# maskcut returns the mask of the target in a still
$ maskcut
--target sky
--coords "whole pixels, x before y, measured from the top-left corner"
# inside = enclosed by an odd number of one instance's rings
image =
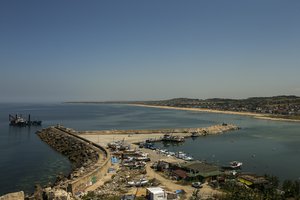
[[[205,99],[210,98],[245,98],[257,96],[300,95],[300,0],[253,0],[249,1],[237,0],[162,0],[109,0],[105,1],[93,0],[53,0],[49,1],[31,0],[0,0],[0,102],[35,102],[145,100],[154,100],[181,97]]]

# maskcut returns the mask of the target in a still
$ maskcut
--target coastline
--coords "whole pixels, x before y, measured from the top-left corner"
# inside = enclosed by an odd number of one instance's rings
[[[160,106],[141,104],[126,104],[128,105],[153,108],[167,109],[176,110],[191,111],[202,112],[213,113],[228,114],[235,115],[250,116],[257,119],[266,120],[278,121],[293,122],[300,122],[300,120],[294,119],[279,118],[273,117],[268,116],[268,115],[256,113],[246,112],[229,111],[217,110],[210,109],[196,108],[186,108],[170,106]]]

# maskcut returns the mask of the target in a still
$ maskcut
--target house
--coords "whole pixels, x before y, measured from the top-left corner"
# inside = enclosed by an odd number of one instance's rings
[[[151,188],[147,188],[146,191],[146,198],[149,200],[167,200],[167,195],[166,191],[159,187],[153,187]]]

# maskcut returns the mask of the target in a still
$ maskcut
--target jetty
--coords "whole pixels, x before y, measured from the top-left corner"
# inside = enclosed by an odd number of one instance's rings
[[[154,142],[158,142],[163,140],[166,134],[168,135],[172,135],[172,138],[179,138],[179,141],[184,140],[181,138],[188,138],[193,137],[213,135],[217,135],[236,130],[241,129],[237,126],[232,124],[226,124],[222,124],[214,125],[209,127],[193,128],[158,129],[134,130],[112,130],[82,131],[78,132],[80,136],[87,139],[95,142],[104,146],[113,141],[126,140],[126,142],[130,144],[143,142],[147,140]],[[173,142],[175,141],[170,141]]]
[[[72,171],[68,177],[58,177],[53,187],[55,191],[55,189],[62,189],[76,196],[87,190],[90,186],[91,187],[105,175],[110,165],[110,155],[106,148],[103,147],[85,139],[78,136],[74,130],[58,125],[54,127],[49,127],[36,132],[40,139],[46,143],[54,149],[59,152],[66,156],[70,161],[72,165]]]

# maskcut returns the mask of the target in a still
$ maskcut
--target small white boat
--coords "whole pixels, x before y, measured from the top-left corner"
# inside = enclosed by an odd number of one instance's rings
[[[193,157],[189,156],[187,156],[183,158],[183,160],[188,161],[193,161],[194,160]]]
[[[233,161],[231,162],[230,163],[230,167],[233,168],[242,168],[240,167],[244,164],[241,162],[237,161]]]

